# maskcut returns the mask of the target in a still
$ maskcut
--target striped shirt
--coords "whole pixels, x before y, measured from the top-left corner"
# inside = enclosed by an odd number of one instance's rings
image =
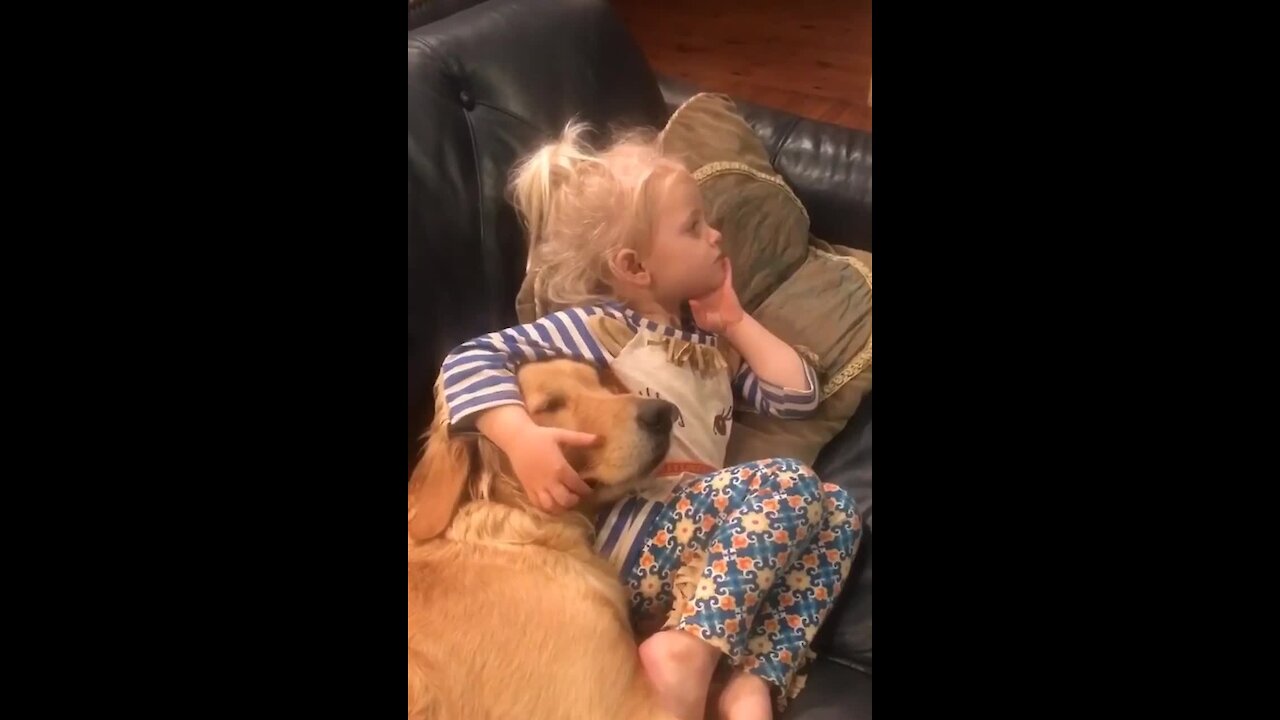
[[[634,566],[649,535],[647,529],[665,507],[665,503],[634,495],[618,501],[610,508],[600,513],[595,520],[596,535],[594,549],[621,573]]]
[[[589,362],[599,367],[606,366],[614,359],[589,330],[586,319],[594,315],[604,315],[623,321],[634,331],[642,327],[672,337],[707,339],[714,345],[718,339],[705,333],[681,330],[658,324],[616,302],[589,307],[568,309],[548,315],[534,322],[478,337],[459,346],[446,359],[442,366],[444,395],[451,425],[456,428],[471,428],[478,413],[504,405],[524,405],[514,375],[516,367],[524,362],[557,358],[566,358]],[[815,369],[802,359],[808,386],[803,390],[789,389],[764,381],[744,362],[733,379],[733,392],[746,409],[784,419],[806,418],[817,408],[820,399]]]

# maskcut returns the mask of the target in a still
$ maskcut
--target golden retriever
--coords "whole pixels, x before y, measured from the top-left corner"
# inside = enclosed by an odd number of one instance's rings
[[[566,451],[566,458],[595,492],[571,511],[553,517],[532,507],[500,450],[477,433],[450,434],[437,384],[437,418],[423,458],[416,467],[409,488],[408,613],[408,719],[417,720],[671,720],[659,707],[640,665],[624,590],[615,571],[592,550],[592,520],[596,509],[638,487],[667,454],[674,405],[630,395],[608,373],[574,361],[554,360],[521,366],[517,378],[528,409],[537,424],[598,434],[596,445]]]

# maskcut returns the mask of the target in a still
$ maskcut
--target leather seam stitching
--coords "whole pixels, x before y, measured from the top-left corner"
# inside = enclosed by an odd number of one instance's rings
[[[522,123],[535,131],[542,132],[541,128],[529,120],[513,112],[497,106],[482,101],[476,100],[473,105],[485,107]]]
[[[776,167],[776,160],[800,121],[798,117],[793,119],[790,126],[786,131],[778,145],[778,148],[770,159],[770,165]]]
[[[464,110],[463,114],[466,119],[472,150],[477,202],[476,211],[482,250],[486,243],[486,236],[483,203],[483,184],[481,176],[481,167],[478,152],[478,145],[473,122],[469,112]],[[488,270],[488,264],[486,261],[485,265],[486,275]]]

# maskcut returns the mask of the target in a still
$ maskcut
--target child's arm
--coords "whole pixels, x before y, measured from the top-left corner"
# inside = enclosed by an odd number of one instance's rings
[[[442,367],[442,389],[451,427],[462,431],[474,426],[508,455],[516,475],[536,507],[551,512],[571,507],[590,490],[565,459],[560,445],[589,445],[597,439],[592,435],[535,425],[524,406],[513,371],[521,362],[558,357],[576,359],[603,366],[612,359],[589,330],[586,320],[591,315],[614,312],[608,308],[574,308],[550,315],[535,322],[479,337],[456,348],[446,359]]]
[[[743,358],[746,364],[761,381],[777,386],[792,388],[811,388],[812,370],[792,347],[778,338],[745,312],[741,320],[725,329],[722,335]]]
[[[604,307],[567,309],[547,316],[534,322],[478,337],[461,345],[448,355],[442,366],[444,396],[451,426],[458,431],[476,427],[476,419],[480,413],[506,405],[524,406],[514,374],[516,366],[524,362],[554,358],[566,358],[584,361],[603,367],[612,359],[588,328],[587,317],[599,314],[613,314],[612,309]]]
[[[757,411],[782,418],[800,418],[812,414],[820,400],[816,372],[795,350],[770,332],[742,309],[732,285],[732,267],[725,259],[725,280],[717,290],[705,297],[690,301],[690,307],[699,326],[721,335],[743,357],[744,363],[734,379],[734,386],[739,396]]]
[[[796,419],[810,416],[816,409],[820,400],[816,371],[802,358],[796,350],[775,336],[745,312],[742,320],[726,329],[723,335],[742,356],[744,361],[733,382],[737,395],[758,412],[786,419]]]

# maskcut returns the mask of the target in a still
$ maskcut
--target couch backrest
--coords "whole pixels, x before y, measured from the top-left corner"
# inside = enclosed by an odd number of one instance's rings
[[[654,76],[635,43],[605,0],[488,0],[413,30],[408,34],[408,203],[409,467],[414,463],[433,409],[432,385],[444,356],[461,341],[516,323],[514,300],[527,265],[524,234],[504,192],[513,163],[554,136],[574,117],[599,127],[648,125],[659,128],[666,118],[665,105]]]
[[[484,1],[485,0],[408,0],[408,30],[412,31],[417,28],[436,21]]]

